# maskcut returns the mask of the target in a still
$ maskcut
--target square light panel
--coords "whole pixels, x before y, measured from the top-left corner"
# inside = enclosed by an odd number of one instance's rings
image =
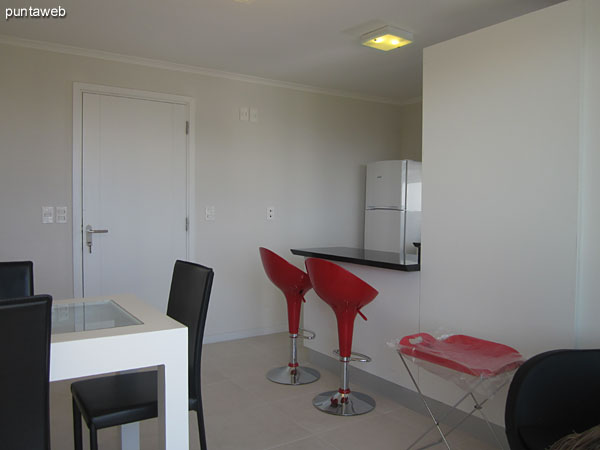
[[[365,34],[361,36],[361,43],[366,46],[374,48],[379,50],[386,51],[392,50],[409,44],[413,42],[413,36],[410,32],[394,27],[387,25],[371,32]]]

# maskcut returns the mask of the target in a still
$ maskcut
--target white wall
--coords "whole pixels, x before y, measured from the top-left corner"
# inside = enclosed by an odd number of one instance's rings
[[[577,316],[578,320],[577,333],[578,343],[580,347],[600,348],[600,328],[597,321],[600,316],[600,246],[600,167],[600,1],[588,0],[584,3],[584,12],[586,24],[584,37],[583,86],[584,90],[582,110],[582,141],[580,157],[580,238],[578,300]]]
[[[285,303],[280,294],[266,279],[258,258],[258,245],[264,245],[290,258],[289,248],[325,245],[361,245],[363,236],[364,164],[371,160],[399,158],[398,107],[368,102],[124,63],[0,44],[0,137],[0,259],[30,259],[34,261],[36,292],[67,298],[73,296],[71,225],[41,225],[42,205],[68,206],[71,214],[72,142],[72,83],[76,81],[191,96],[196,99],[196,216],[191,220],[197,232],[196,260],[215,268],[215,282],[206,333],[209,340],[280,330],[286,328]],[[239,122],[239,106],[251,106],[259,109],[259,123]],[[207,205],[216,207],[216,222],[206,222],[203,217]],[[265,220],[267,206],[276,206],[276,219],[270,223]]]
[[[398,120],[398,124],[400,132],[400,147],[402,159],[406,159],[422,161],[422,102],[401,105]]]
[[[421,281],[421,326],[424,331],[436,330],[440,326],[514,346],[527,356],[549,349],[575,346],[575,335],[580,131],[589,142],[587,154],[598,168],[597,130],[598,76],[585,87],[581,85],[584,26],[583,1],[572,0],[427,48],[424,53],[423,144],[423,255]],[[583,206],[596,208],[589,218],[589,225],[597,224],[589,240],[598,245],[598,182],[591,180],[588,173]],[[450,396],[433,377],[421,374],[434,396],[449,401]],[[581,121],[582,100],[590,94],[596,97],[587,108],[596,114],[596,120]],[[492,419],[503,425],[504,396],[494,399]],[[597,253],[583,262],[589,268],[598,268]],[[582,283],[582,291],[594,285],[589,280]],[[596,34],[599,24],[596,13]]]

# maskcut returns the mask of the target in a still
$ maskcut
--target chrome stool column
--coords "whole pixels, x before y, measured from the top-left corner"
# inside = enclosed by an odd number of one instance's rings
[[[299,329],[301,306],[304,301],[304,296],[312,287],[309,277],[306,273],[268,249],[261,247],[259,250],[264,269],[270,281],[278,287],[283,293],[287,301],[288,328],[290,340],[290,358],[287,366],[279,367],[269,370],[266,376],[269,380],[280,384],[293,385],[301,385],[311,383],[320,378],[320,373],[315,369],[299,366],[297,356],[297,338],[314,339],[315,332]]]
[[[352,392],[349,387],[348,367],[350,361],[370,362],[371,358],[363,354],[352,352],[350,357],[341,357],[338,349],[333,352],[338,356],[341,363],[340,388],[336,391],[330,391],[324,392],[316,396],[313,400],[313,405],[320,410],[333,415],[348,416],[358,415],[367,413],[374,409],[376,403],[373,398],[363,393],[357,392]]]
[[[299,385],[312,383],[320,378],[320,373],[314,369],[306,367],[299,366],[297,358],[297,339],[300,338],[310,340],[315,338],[316,334],[308,330],[298,329],[302,334],[290,334],[290,361],[287,366],[280,367],[272,369],[268,372],[266,376],[269,380],[280,384]]]
[[[334,351],[341,363],[340,388],[336,391],[327,391],[316,396],[313,400],[313,405],[320,410],[330,414],[342,416],[350,416],[368,413],[375,408],[375,400],[368,395],[358,392],[351,392],[349,385],[348,365],[352,361],[370,362],[371,358],[362,354],[351,352],[354,323],[356,316],[359,315],[366,320],[360,309],[372,301],[378,293],[374,288],[343,268],[328,261],[314,258],[307,258],[306,265],[309,276],[316,293],[332,308],[336,316],[340,349]]]

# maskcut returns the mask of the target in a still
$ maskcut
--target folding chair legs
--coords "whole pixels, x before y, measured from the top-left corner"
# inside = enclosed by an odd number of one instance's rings
[[[410,445],[407,450],[411,449],[433,429],[436,427],[442,439],[420,448],[420,450],[439,444],[443,442],[448,450],[452,450],[446,438],[449,435],[478,410],[493,436],[499,448],[505,450],[497,434],[494,430],[486,416],[482,410],[483,405],[494,395],[508,383],[508,380],[496,387],[492,393],[485,399],[479,402],[473,394],[473,390],[480,386],[484,379],[482,379],[474,386],[472,390],[464,395],[454,404],[450,410],[439,419],[436,418],[428,404],[425,397],[419,387],[403,355],[399,352],[402,361],[416,389],[434,424],[431,426]],[[474,405],[470,412],[444,434],[439,423],[446,418],[468,397],[472,398]]]
[[[442,440],[448,449],[448,450],[452,450],[449,445],[442,430],[441,429],[438,421],[435,417],[429,406],[426,401],[424,396],[421,391],[404,358],[400,352],[399,354],[402,361],[416,389],[428,412],[434,423],[434,425],[438,430],[441,436]],[[431,427],[408,447],[407,450],[411,449],[418,442],[434,427]]]

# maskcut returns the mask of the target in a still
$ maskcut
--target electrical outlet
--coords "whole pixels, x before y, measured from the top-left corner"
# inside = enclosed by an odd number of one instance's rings
[[[56,223],[67,223],[67,207],[63,206],[61,207],[56,207]]]
[[[274,218],[275,212],[275,208],[272,206],[268,207],[267,206],[266,215],[267,220],[273,220]]]
[[[240,121],[249,121],[249,108],[247,107],[240,107],[239,116]]]

